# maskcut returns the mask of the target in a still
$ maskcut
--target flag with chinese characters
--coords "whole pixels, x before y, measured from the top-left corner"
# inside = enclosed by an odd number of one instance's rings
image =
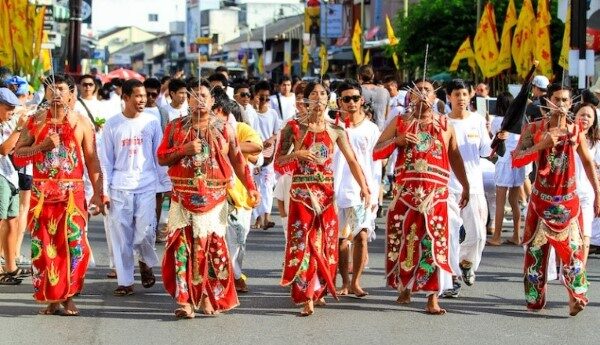
[[[563,69],[568,70],[569,68],[569,58],[570,44],[571,22],[571,3],[569,0],[567,7],[567,12],[565,21],[565,25],[560,56],[558,62],[558,63]]]
[[[9,0],[10,26],[11,35],[17,68],[23,69],[26,74],[30,72],[31,68],[31,59],[28,60],[33,42],[29,40],[28,34],[30,23],[28,23],[28,8],[29,4],[27,0]]]
[[[351,43],[353,52],[357,63],[358,65],[362,65],[362,41],[361,43],[362,35],[362,31],[360,23],[361,22],[357,20],[354,27],[354,30]]]
[[[497,66],[497,62],[499,54],[497,45],[498,39],[495,17],[493,5],[489,2],[485,6],[474,40],[474,48],[475,58],[481,70],[484,77],[492,77],[498,74]]]
[[[470,37],[467,37],[461,45],[458,50],[449,68],[449,71],[457,71],[460,61],[466,58],[470,67],[474,70],[476,69],[476,64],[475,55],[471,46]]]
[[[511,48],[511,43],[512,33],[511,29],[517,24],[517,14],[515,5],[514,0],[510,0],[508,5],[501,36],[501,46],[498,59],[497,68],[498,72],[501,72],[505,70],[510,69],[512,65]]]
[[[548,0],[538,0],[537,19],[535,25],[535,48],[534,55],[535,59],[539,61],[538,69],[540,73],[552,80],[553,74],[552,63],[549,28],[551,20],[551,16],[548,7]]]
[[[533,62],[533,57],[535,45],[534,38],[535,40],[534,32],[536,19],[531,0],[524,0],[518,19],[512,42],[511,50],[516,67],[518,75],[522,77],[526,76]]]

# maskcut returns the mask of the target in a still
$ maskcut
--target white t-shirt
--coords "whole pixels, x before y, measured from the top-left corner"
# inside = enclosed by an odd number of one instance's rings
[[[168,120],[169,122],[174,120],[175,119],[189,115],[188,114],[188,108],[186,104],[184,103],[177,109],[171,106],[171,104],[168,104],[162,109],[168,113]]]
[[[287,96],[283,96],[279,93],[279,99],[281,102],[281,106],[282,114],[280,114],[279,105],[277,95],[270,96],[270,105],[271,109],[275,110],[280,118],[285,123],[296,115],[297,112],[296,107],[296,98],[294,94],[295,93],[291,93]]]
[[[520,138],[520,134],[516,134],[508,132],[508,138],[504,142],[505,148],[505,152],[504,156],[498,156],[498,162],[504,162],[511,161],[511,152],[515,150],[518,145]],[[505,117],[496,116],[492,119],[491,126],[491,131],[492,135],[496,135],[500,131],[502,122]]]
[[[468,178],[470,187],[470,194],[484,194],[482,171],[480,163],[480,157],[488,157],[492,151],[490,146],[491,142],[486,126],[486,120],[480,115],[476,113],[470,112],[465,119],[453,119],[448,117],[449,122],[454,126],[458,147],[461,154],[465,169],[466,174]],[[449,186],[451,193],[462,193],[462,187],[452,171]]]
[[[8,155],[4,156],[0,154],[0,175],[4,176],[15,188],[19,187],[18,180],[19,182],[18,173]],[[13,116],[5,122],[0,123],[0,144],[4,143],[10,136],[13,132],[17,125],[18,116]]]
[[[593,186],[586,175],[584,167],[579,154],[575,154],[575,159],[576,163],[575,167],[577,194],[582,198],[589,198],[593,200],[594,194]],[[589,148],[591,158],[594,165],[600,164],[600,142],[597,142],[594,146]]]
[[[90,100],[82,99],[75,102],[74,110],[85,116],[89,118],[88,113],[82,103],[83,101],[87,107],[90,111],[91,115],[96,119],[99,118],[103,119],[107,119],[116,114],[117,112],[112,113],[113,108],[106,109],[106,104],[95,98]]]
[[[159,109],[156,105],[155,107],[146,107],[144,110],[144,112],[152,115],[160,122],[161,121],[161,117]]]
[[[389,103],[390,107],[390,114],[389,114],[387,119],[386,120],[386,126],[389,122],[388,118],[389,119],[390,119],[396,116],[404,113],[405,109],[405,102],[407,91],[401,90],[399,90],[397,95],[391,98]]]
[[[103,148],[100,152],[101,163],[106,180],[106,184],[110,189],[125,190],[133,192],[152,190],[156,191],[157,184],[170,187],[170,182],[168,178],[166,169],[158,164],[156,152],[162,139],[162,132],[160,123],[154,116],[147,113],[141,113],[137,118],[128,118],[121,113],[109,119],[104,126],[103,135]]]
[[[257,131],[261,137],[263,141],[270,138],[280,130],[282,126],[282,122],[279,116],[276,111],[272,109],[268,109],[265,113],[258,112],[255,120],[253,129]]]
[[[278,179],[276,183],[273,196],[276,199],[284,202],[284,207],[286,212],[289,212],[290,194],[291,185],[292,181],[292,176],[289,174],[282,174]]]
[[[366,118],[356,127],[352,127],[346,128],[349,143],[353,150],[359,165],[360,165],[364,174],[370,191],[375,191],[378,185],[373,176],[373,150],[380,134],[378,126]],[[336,195],[336,203],[339,208],[346,208],[362,204],[360,193],[360,186],[353,177],[348,164],[340,149],[334,151],[334,188]],[[373,192],[370,204],[377,203],[378,195]]]
[[[256,110],[254,108],[251,104],[247,104],[244,109],[246,116],[245,120],[250,127],[254,128],[256,120],[257,114]]]

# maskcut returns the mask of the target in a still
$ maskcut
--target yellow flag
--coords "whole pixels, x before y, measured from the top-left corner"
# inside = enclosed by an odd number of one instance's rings
[[[551,20],[551,16],[548,7],[548,0],[538,0],[537,19],[535,25],[535,48],[534,55],[535,59],[539,61],[538,69],[542,75],[544,75],[550,79],[552,79],[553,75],[549,28]]]
[[[370,54],[370,50],[367,50],[365,54],[365,56],[363,60],[363,64],[366,65],[368,65],[370,62],[371,58]]]
[[[40,57],[42,68],[43,73],[52,69],[51,52],[49,49],[41,49],[40,53]],[[44,31],[43,34],[42,42],[48,42],[48,36],[46,31]]]
[[[533,56],[535,43],[534,40],[534,28],[536,19],[531,1],[532,0],[524,0],[514,34],[511,49],[517,70],[518,75],[522,77],[526,76],[533,62]]]
[[[354,27],[354,30],[351,43],[353,52],[357,63],[358,65],[362,65],[362,46],[361,42],[362,36],[362,31],[360,23],[361,22],[357,20]]]
[[[395,51],[392,55],[393,60],[396,70],[399,70],[400,69],[399,60],[396,52]]]
[[[395,35],[394,32],[392,25],[388,16],[386,14],[386,20],[387,34],[389,42],[390,45],[393,46],[397,44],[398,44],[398,40]]]
[[[303,48],[302,59],[301,64],[302,74],[306,74],[308,70],[309,60],[309,51],[307,46],[305,44]]]
[[[258,58],[257,67],[259,75],[265,74],[264,73],[264,61],[263,54],[261,53]]]
[[[482,72],[484,77],[492,77],[498,74],[497,67],[497,60],[499,54],[497,44],[498,38],[496,26],[495,17],[493,6],[489,1],[485,7],[484,12],[481,18],[477,32],[474,39],[474,48],[475,58]]]
[[[12,69],[13,63],[13,47],[11,35],[10,26],[11,22],[9,14],[9,6],[10,0],[0,0],[0,66],[6,66]]]
[[[40,54],[41,49],[41,45],[44,32],[43,28],[44,24],[45,12],[45,6],[43,6],[38,9],[38,11],[35,15],[33,29],[32,31],[33,35],[34,48],[33,53],[33,58],[38,58]]]
[[[570,43],[571,21],[571,3],[569,0],[568,4],[563,37],[561,51],[558,63],[563,69],[568,70],[569,68],[569,59]]]
[[[517,14],[515,5],[514,0],[510,0],[508,5],[503,27],[501,38],[501,46],[498,59],[497,68],[498,72],[501,72],[505,70],[510,69],[512,65],[511,54],[511,39],[512,37],[511,30],[517,23]]]
[[[16,67],[26,70],[27,65],[31,65],[31,60],[27,61],[27,29],[28,25],[27,20],[27,14],[28,0],[9,0],[9,11],[11,18],[11,23],[10,28],[13,45],[13,48],[16,59]],[[29,44],[33,44],[30,41]]]
[[[322,77],[327,71],[329,66],[329,64],[327,50],[327,49],[323,43],[320,48],[319,55],[321,63],[320,73]]]
[[[458,50],[449,68],[449,71],[456,71],[461,60],[468,59],[468,63],[470,67],[474,70],[476,69],[475,55],[471,46],[470,37],[467,37],[461,45]]]

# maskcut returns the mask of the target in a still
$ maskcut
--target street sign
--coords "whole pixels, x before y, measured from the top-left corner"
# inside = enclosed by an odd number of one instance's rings
[[[320,33],[322,37],[335,38],[342,37],[344,33],[343,8],[344,5],[340,4],[325,4],[321,5],[320,18],[321,22],[320,27]]]
[[[195,43],[201,45],[208,45],[212,44],[212,38],[208,37],[197,37]]]

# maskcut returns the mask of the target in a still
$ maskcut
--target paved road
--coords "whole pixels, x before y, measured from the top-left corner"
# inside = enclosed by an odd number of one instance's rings
[[[522,289],[521,267],[523,256],[521,247],[507,246],[486,248],[475,287],[463,287],[461,298],[441,301],[450,313],[444,316],[430,316],[423,313],[426,297],[418,295],[410,306],[395,305],[396,293],[384,287],[383,270],[383,232],[379,230],[377,239],[370,244],[370,262],[364,278],[364,287],[371,295],[364,299],[342,298],[338,303],[328,298],[328,305],[317,310],[314,316],[307,318],[297,317],[299,309],[292,304],[287,290],[277,285],[281,270],[284,237],[280,227],[266,231],[258,231],[250,233],[246,266],[251,292],[240,296],[240,307],[216,317],[198,317],[193,320],[175,321],[172,314],[175,305],[162,288],[160,280],[152,289],[144,290],[138,283],[135,295],[127,298],[113,297],[116,281],[106,279],[107,268],[106,247],[99,220],[92,219],[90,239],[98,267],[89,269],[84,292],[77,300],[82,316],[75,318],[35,315],[40,308],[32,299],[30,278],[19,287],[0,287],[0,344],[190,344],[194,343],[211,344],[392,344],[416,343],[427,344],[527,344],[595,343],[597,327],[600,323],[600,261],[598,256],[590,258],[591,301],[587,309],[575,318],[567,317],[566,290],[556,281],[550,283],[548,295],[548,309],[541,313],[530,313],[525,310]],[[162,252],[162,244],[157,249]]]

